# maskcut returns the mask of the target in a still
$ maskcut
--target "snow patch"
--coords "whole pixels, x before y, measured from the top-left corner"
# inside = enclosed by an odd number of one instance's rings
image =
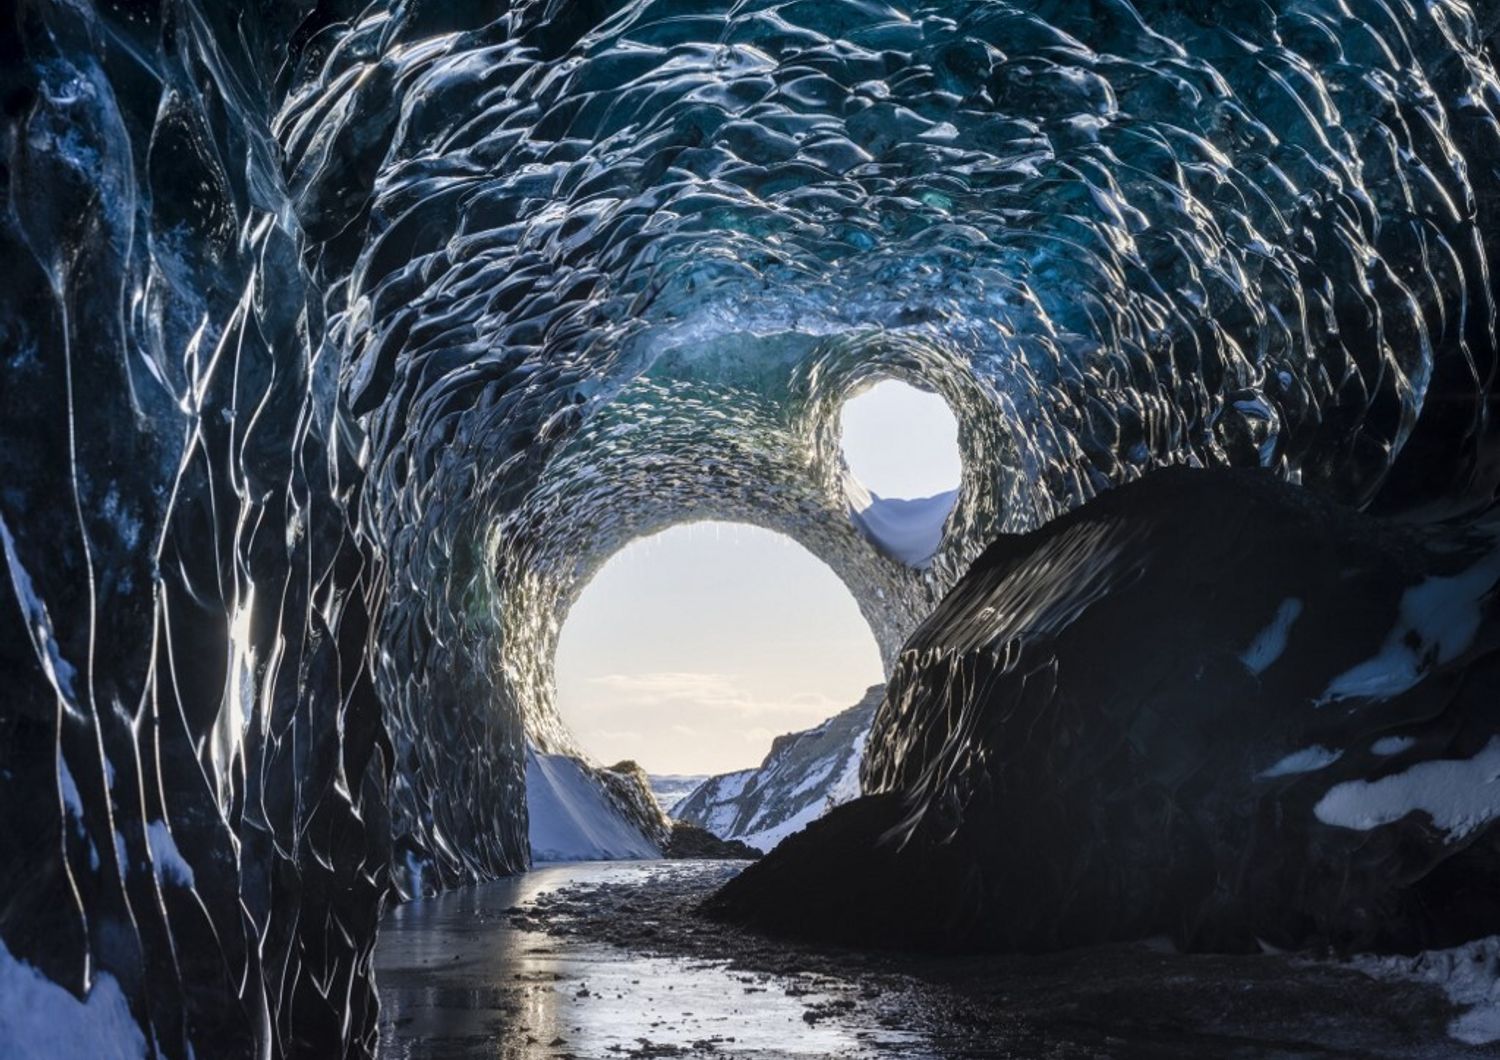
[[[1414,811],[1426,811],[1435,826],[1447,832],[1450,840],[1458,840],[1500,815],[1500,737],[1493,737],[1484,750],[1471,759],[1421,762],[1400,773],[1373,781],[1358,780],[1341,783],[1330,789],[1314,807],[1315,816],[1325,824],[1364,831],[1399,820]]]
[[[1325,768],[1342,757],[1343,752],[1318,745],[1313,745],[1287,755],[1271,766],[1257,774],[1257,779],[1268,779],[1311,772]]]
[[[947,519],[957,500],[958,490],[952,490],[926,498],[912,499],[881,498],[851,480],[845,483],[850,503],[850,519],[858,530],[885,553],[909,566],[921,567],[931,559],[941,544]]]
[[[861,796],[860,777],[860,768],[863,758],[864,749],[870,731],[866,729],[855,735],[850,752],[850,756],[841,775],[829,789],[829,796],[834,805],[840,805]]]
[[[789,836],[798,832],[822,816],[833,806],[827,801],[810,801],[793,815],[773,826],[760,830],[741,834],[733,837],[760,851],[768,853]]]
[[[81,795],[74,779],[63,757],[59,754],[57,758],[59,788],[64,805],[73,818],[81,824],[84,818],[84,809]]]
[[[38,657],[49,680],[68,710],[76,711],[75,681],[76,669],[62,656],[46,606],[35,591],[29,574],[21,563],[13,538],[4,520],[0,517],[0,541],[9,571],[14,592],[27,620],[28,630]]]
[[[637,827],[627,820],[582,762],[568,755],[546,754],[528,748],[526,780],[530,843],[533,863],[581,860],[608,860],[661,857],[661,852]]]
[[[65,1057],[87,1057],[93,1060],[132,1060],[146,1056],[147,1044],[116,979],[108,973],[98,973],[82,1001],[24,961],[16,959],[0,939],[0,1053],[12,1060],[53,1060]]]
[[[1262,673],[1283,654],[1288,640],[1290,629],[1302,612],[1304,603],[1298,598],[1288,598],[1279,606],[1269,625],[1260,632],[1240,657],[1242,662],[1251,673],[1258,675]]]
[[[1320,706],[1339,699],[1370,696],[1391,697],[1414,687],[1433,665],[1443,665],[1453,660],[1471,645],[1481,622],[1481,603],[1500,578],[1500,549],[1462,573],[1444,577],[1431,577],[1407,590],[1402,598],[1397,625],[1391,631],[1378,654],[1335,677],[1316,703]]]
[[[1484,1045],[1500,1042],[1500,936],[1492,936],[1449,949],[1429,951],[1413,957],[1395,956],[1360,956],[1353,959],[1354,966],[1373,978],[1405,982],[1428,983],[1442,988],[1452,1002],[1466,1010],[1449,1023],[1449,1036],[1468,1045]]]
[[[1387,736],[1377,740],[1371,745],[1371,750],[1374,754],[1382,756],[1393,756],[1404,752],[1417,744],[1415,738],[1407,736]]]

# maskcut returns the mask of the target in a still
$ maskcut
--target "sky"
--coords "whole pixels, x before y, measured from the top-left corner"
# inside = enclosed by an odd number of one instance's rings
[[[957,423],[943,398],[888,379],[878,383],[845,403],[841,412],[841,437],[846,463],[866,488],[885,498],[922,498],[955,489],[960,485],[961,459],[957,442]]]
[[[825,564],[784,535],[743,524],[704,522],[681,525],[631,543],[610,559],[585,589],[565,620],[555,660],[559,710],[585,751],[604,764],[632,758],[652,773],[707,774],[752,767],[762,760],[776,735],[810,728],[859,700],[867,687],[883,680],[877,645],[851,594]],[[959,464],[952,415],[940,398],[888,381],[846,403],[843,427],[846,459],[867,487],[887,497],[926,497],[957,486]]]

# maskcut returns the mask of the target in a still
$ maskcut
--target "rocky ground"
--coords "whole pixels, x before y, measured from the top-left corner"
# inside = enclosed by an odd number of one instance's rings
[[[672,820],[669,839],[663,852],[665,857],[671,859],[716,859],[753,860],[762,856],[762,852],[738,840],[724,840],[703,828],[685,821]]]
[[[799,945],[715,923],[697,910],[705,898],[743,866],[705,861],[689,871],[650,871],[632,878],[570,883],[506,911],[512,928],[579,945],[595,945],[685,961],[725,962],[746,989],[807,996],[802,1019],[810,1029],[826,1021],[914,1034],[909,1044],[870,1048],[896,1056],[1136,1059],[1215,1058],[1439,1058],[1500,1056],[1496,1046],[1467,1046],[1447,1033],[1459,1011],[1432,985],[1372,978],[1348,963],[1282,955],[1228,956],[1178,954],[1164,943],[1093,947],[1047,956],[928,957]],[[633,1056],[721,1055],[734,1049],[728,1041],[659,1045],[643,1038]]]

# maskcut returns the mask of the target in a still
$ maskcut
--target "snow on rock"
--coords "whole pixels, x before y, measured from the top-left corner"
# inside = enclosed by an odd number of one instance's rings
[[[640,822],[633,821],[610,794],[592,769],[580,759],[568,755],[542,753],[530,748],[527,753],[526,782],[529,834],[533,863],[661,857],[661,848],[648,837]]]
[[[1441,987],[1453,1003],[1464,1010],[1449,1023],[1448,1032],[1451,1037],[1468,1045],[1484,1045],[1500,1042],[1500,936],[1490,936],[1448,949],[1426,951],[1415,956],[1359,956],[1353,959],[1354,966],[1374,978],[1431,984]]]
[[[1241,660],[1252,673],[1259,674],[1263,672],[1282,655],[1286,647],[1291,627],[1303,611],[1303,602],[1296,598],[1289,598],[1280,605],[1270,624],[1257,635],[1255,639],[1241,656]]]
[[[1357,696],[1393,696],[1412,688],[1436,665],[1448,664],[1471,645],[1480,626],[1482,603],[1500,581],[1500,550],[1487,556],[1464,571],[1455,575],[1430,577],[1407,590],[1401,601],[1399,620],[1376,655],[1334,677],[1320,699],[1320,704]]]
[[[1421,762],[1402,772],[1372,781],[1356,780],[1334,785],[1313,809],[1318,819],[1327,824],[1364,831],[1399,820],[1414,811],[1426,812],[1436,827],[1449,833],[1449,839],[1460,839],[1500,815],[1500,737],[1493,738],[1479,755],[1463,760],[1438,760]]]
[[[1244,949],[1258,939],[1285,951],[1315,942],[1347,952],[1419,952],[1500,933],[1493,867],[1500,862],[1500,595],[1472,571],[1500,569],[1500,536],[1487,523],[1417,529],[1339,508],[1267,473],[1183,468],[1160,470],[1104,493],[1031,534],[997,537],[905,644],[875,715],[861,766],[862,795],[789,838],[726,886],[715,909],[736,923],[838,943],[947,949],[1048,950],[1166,932],[1185,949]],[[1409,630],[1423,651],[1418,682],[1399,693],[1315,706],[1336,676],[1381,653],[1394,630]],[[1373,748],[1391,736],[1414,741],[1395,758]],[[1434,595],[1457,602],[1451,615],[1426,605]]]
[[[1299,774],[1318,770],[1330,765],[1342,756],[1342,751],[1334,750],[1318,745],[1313,745],[1287,755],[1270,767],[1257,774],[1258,778],[1266,779]]]
[[[30,965],[14,957],[0,940],[0,1053],[11,1060],[50,1060],[73,1057],[95,1060],[133,1060],[147,1056],[146,1041],[114,976],[99,972],[82,1001]]]
[[[859,795],[859,770],[863,747],[874,709],[883,695],[883,686],[872,686],[860,702],[813,729],[777,738],[760,767],[708,778],[672,810],[674,816],[704,828],[724,839],[738,840],[766,852],[828,811]]]

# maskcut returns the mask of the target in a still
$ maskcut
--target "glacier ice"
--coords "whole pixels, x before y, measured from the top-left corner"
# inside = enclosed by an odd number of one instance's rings
[[[891,668],[910,637],[997,534],[1038,528],[1104,492],[1167,466],[1259,466],[1315,496],[1392,513],[1460,514],[1495,494],[1493,272],[1500,92],[1490,50],[1496,19],[1465,4],[977,1],[621,4],[349,3],[90,5],[38,0],[9,13],[0,66],[5,212],[0,221],[0,669],[8,686],[0,717],[0,936],[13,956],[77,998],[110,975],[144,1040],[173,1056],[352,1055],[371,1050],[376,1007],[367,959],[382,903],[397,893],[483,880],[527,865],[526,754],[572,752],[552,703],[552,655],[562,618],[593,570],[627,540],[684,519],[729,518],[783,531],[823,559],[851,588]],[[850,521],[836,416],[848,394],[890,377],[939,393],[958,417],[965,475],[934,552],[912,566]],[[1019,601],[1022,613],[1064,626],[1109,590],[1078,581],[1109,565],[1109,533],[1049,558],[1075,584]],[[916,744],[925,722],[895,713],[877,723],[876,744]],[[1009,616],[976,612],[955,645],[984,643]],[[1260,599],[1225,652],[1241,653],[1275,608]],[[181,860],[159,859],[161,825]]]

